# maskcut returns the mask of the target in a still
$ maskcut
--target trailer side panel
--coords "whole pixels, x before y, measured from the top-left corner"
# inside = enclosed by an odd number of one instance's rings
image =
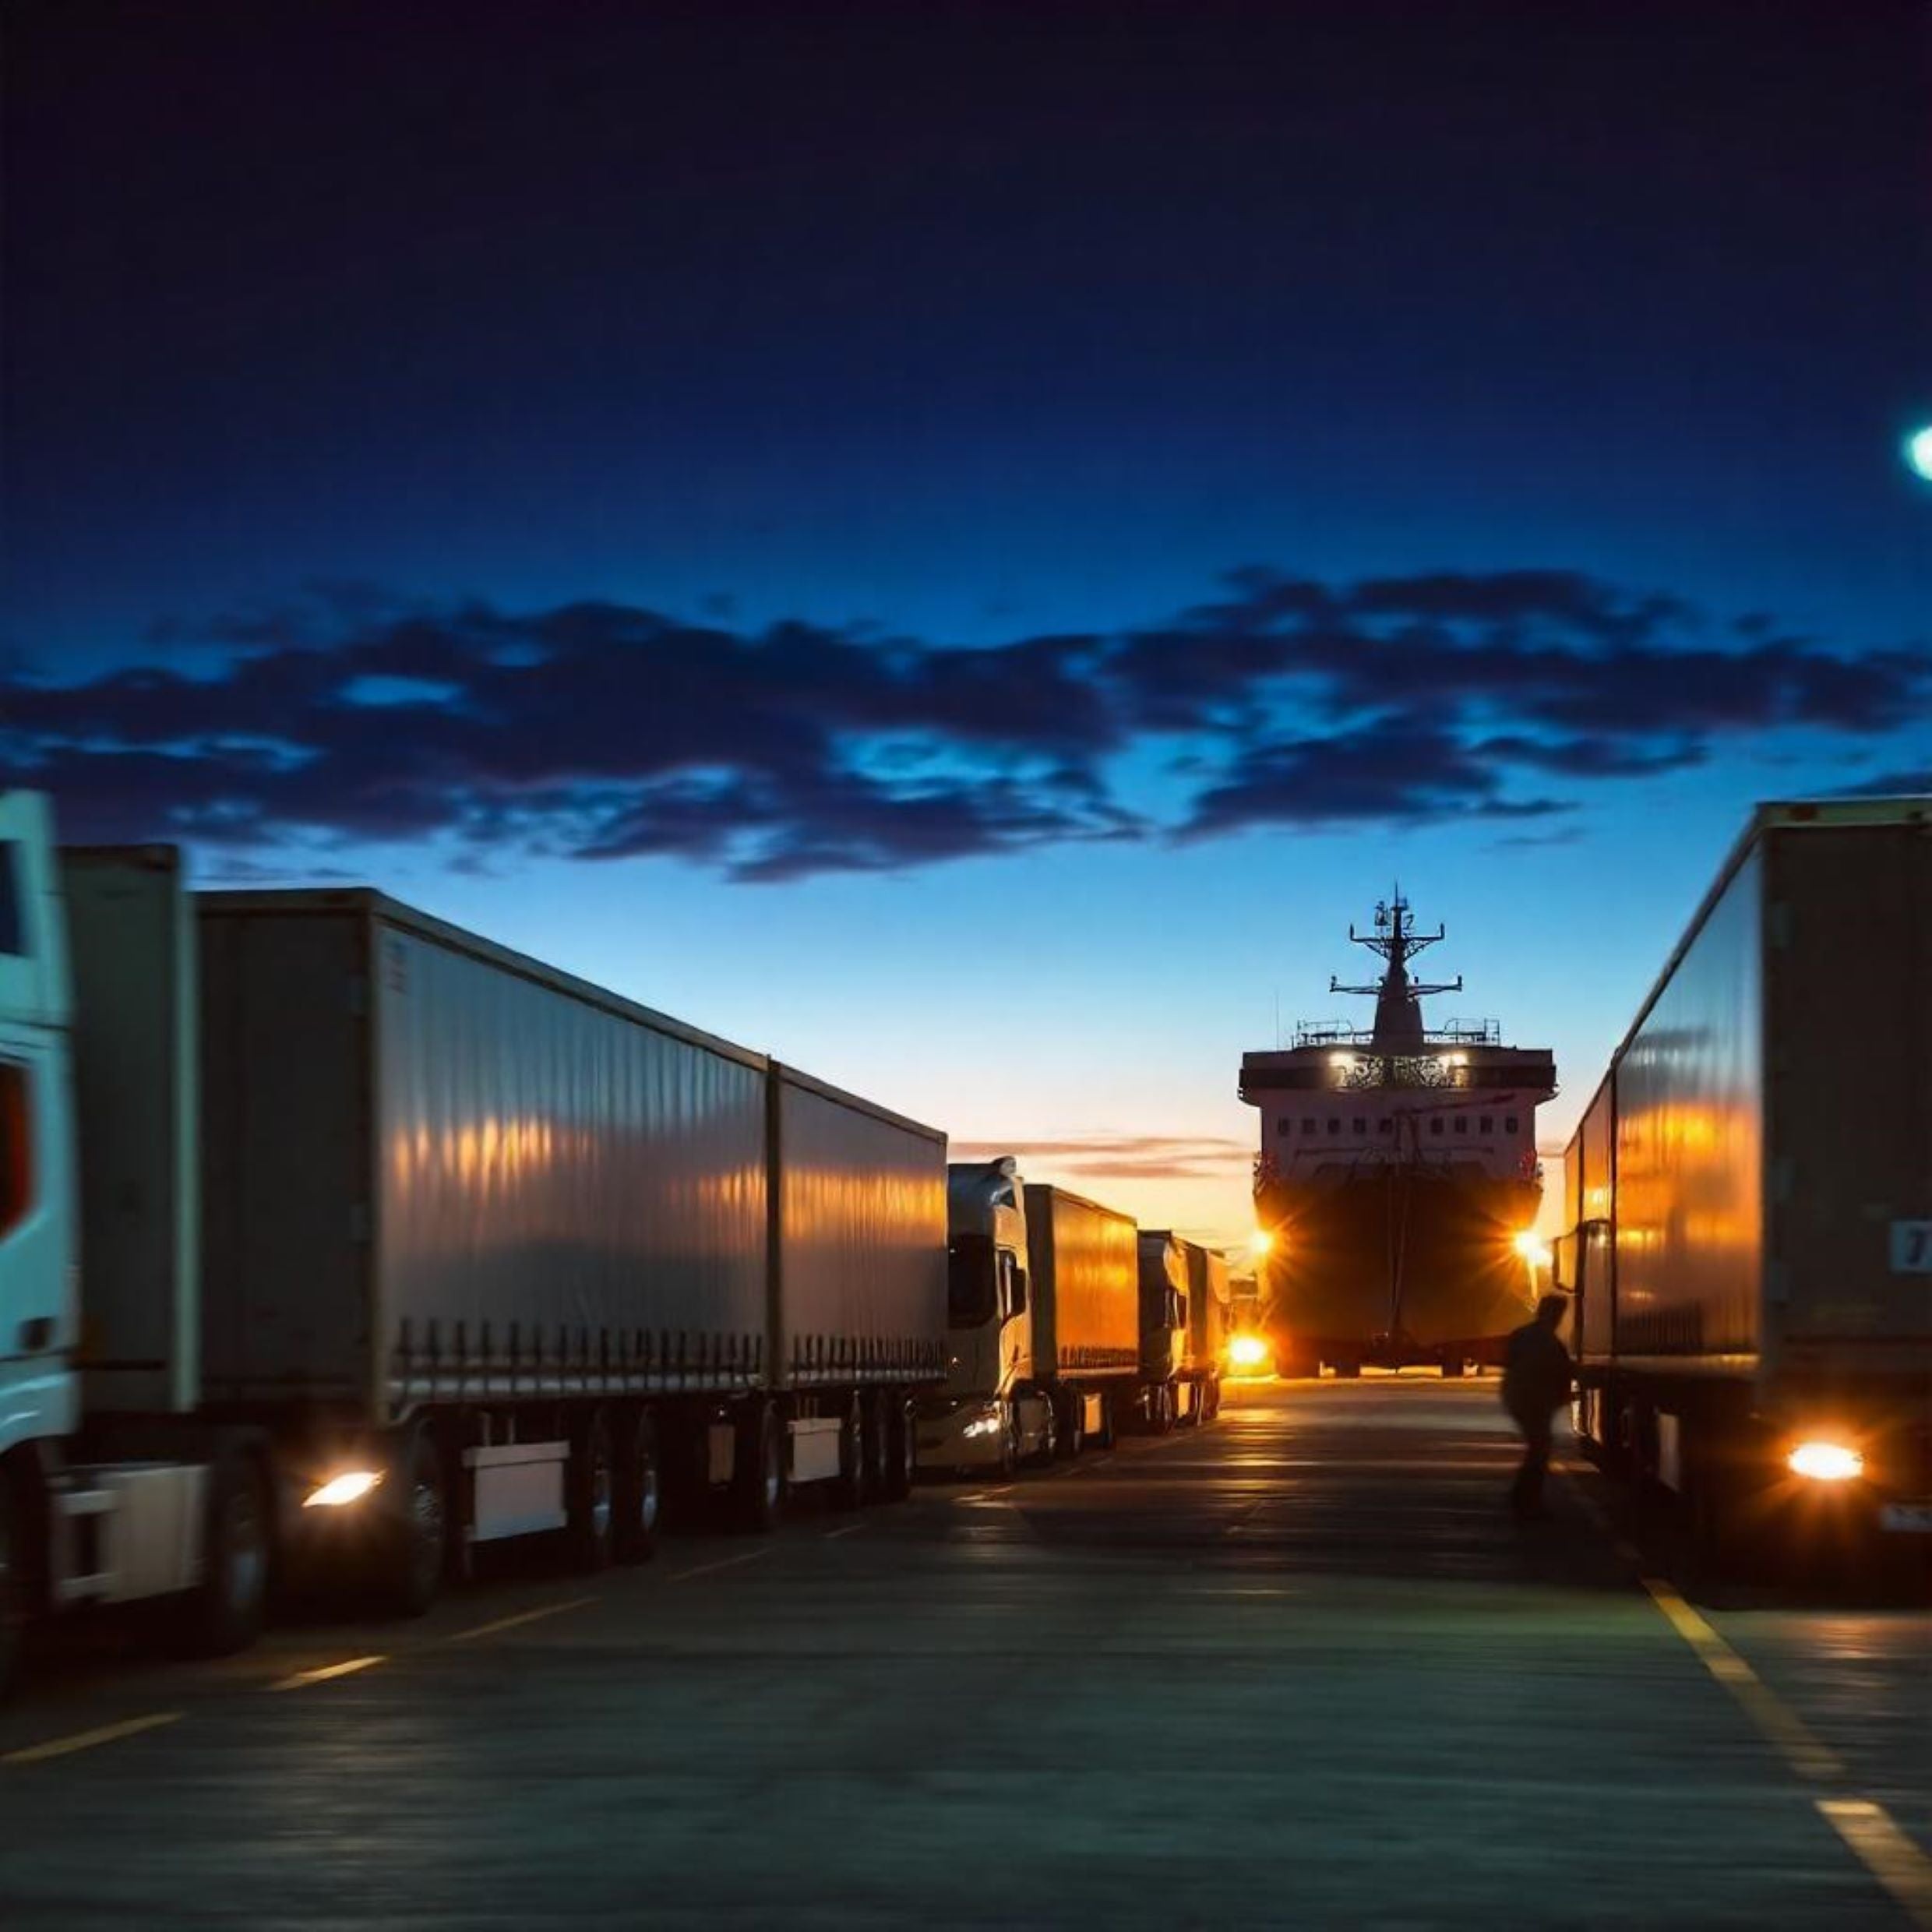
[[[943,1133],[901,1120],[786,1070],[773,1070],[778,1091],[777,1155],[782,1179],[779,1325],[776,1359],[781,1384],[902,1383],[943,1375],[947,1320],[947,1145]]]

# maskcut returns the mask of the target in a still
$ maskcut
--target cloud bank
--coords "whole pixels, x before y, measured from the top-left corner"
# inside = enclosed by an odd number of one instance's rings
[[[0,783],[51,790],[69,838],[185,840],[241,863],[313,859],[338,844],[443,838],[471,860],[525,853],[596,860],[671,855],[747,882],[901,869],[1082,841],[1204,840],[1251,828],[1489,822],[1523,842],[1552,838],[1592,791],[1697,766],[1725,746],[1791,727],[1877,745],[1932,710],[1932,654],[1922,645],[1846,651],[1784,633],[1759,614],[1724,625],[1673,598],[1636,594],[1576,571],[1435,573],[1335,585],[1252,568],[1231,574],[1220,597],[1143,628],[966,646],[793,621],[753,633],[603,601],[519,613],[479,603],[414,606],[361,584],[320,589],[289,609],[156,626],[132,662],[79,682],[19,666],[0,669]],[[1167,747],[1169,793],[1151,804],[1121,777],[1133,753]]]

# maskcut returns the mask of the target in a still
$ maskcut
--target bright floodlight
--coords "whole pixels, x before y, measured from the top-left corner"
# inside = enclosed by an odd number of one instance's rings
[[[1916,432],[1907,439],[1905,447],[1907,460],[1911,467],[1922,478],[1932,481],[1932,425]]]
[[[1270,1230],[1257,1229],[1251,1236],[1250,1246],[1251,1253],[1257,1258],[1263,1257],[1271,1252],[1274,1244],[1274,1236]]]
[[[1243,1334],[1234,1337],[1229,1345],[1229,1358],[1232,1365],[1236,1368],[1246,1369],[1258,1367],[1266,1360],[1268,1352],[1266,1342],[1260,1337]]]
[[[1517,1253],[1532,1266],[1539,1267],[1547,1266],[1552,1259],[1550,1249],[1531,1230],[1525,1230],[1514,1236],[1514,1245]]]
[[[1816,1440],[1800,1444],[1787,1457],[1788,1465],[1794,1473],[1815,1481],[1833,1482],[1853,1479],[1863,1474],[1863,1458],[1856,1451],[1830,1441]]]

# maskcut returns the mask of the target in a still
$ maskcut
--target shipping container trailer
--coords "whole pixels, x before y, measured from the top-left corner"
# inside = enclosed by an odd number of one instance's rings
[[[1559,1281],[1574,1295],[1580,1433],[1611,1465],[1680,1494],[1713,1556],[1803,1552],[1870,1533],[1932,1533],[1932,799],[1763,806],[1728,859],[1618,1049],[1567,1152],[1571,1223],[1559,1246]]]

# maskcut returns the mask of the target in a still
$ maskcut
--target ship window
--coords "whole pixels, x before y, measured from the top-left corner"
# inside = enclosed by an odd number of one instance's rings
[[[1505,1130],[1513,1135],[1518,1131],[1518,1117],[1513,1115],[1507,1117],[1505,1122]]]
[[[1327,1126],[1331,1136],[1335,1136],[1340,1133],[1341,1124],[1339,1116],[1330,1116]]]
[[[1366,1117],[1356,1116],[1352,1122],[1353,1131],[1357,1136],[1366,1136],[1367,1130],[1367,1122]]]
[[[1485,1116],[1482,1118],[1480,1130],[1485,1135],[1493,1134],[1495,1130],[1495,1116]]]
[[[1292,1133],[1292,1123],[1289,1119],[1285,1118],[1278,1121],[1277,1129],[1278,1137],[1285,1137]]]
[[[1430,1121],[1430,1130],[1432,1134],[1440,1136],[1444,1133],[1444,1126],[1442,1118],[1439,1116],[1433,1116]]]
[[[1392,1134],[1394,1125],[1392,1117],[1384,1116],[1380,1119],[1378,1124],[1379,1132],[1383,1134]]]
[[[1454,1120],[1454,1131],[1457,1134],[1466,1136],[1468,1131],[1468,1119],[1467,1116],[1458,1115]]]
[[[1318,1123],[1313,1116],[1304,1118],[1303,1123],[1303,1131],[1305,1135],[1312,1135],[1317,1132]]]

